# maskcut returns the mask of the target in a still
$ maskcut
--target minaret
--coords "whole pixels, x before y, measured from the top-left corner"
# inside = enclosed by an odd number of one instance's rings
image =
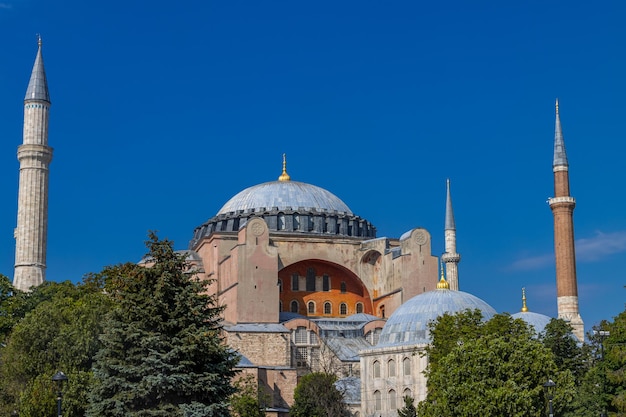
[[[557,99],[556,104],[556,112],[553,166],[554,182],[554,197],[549,199],[549,203],[554,219],[554,232],[556,271],[558,318],[566,320],[572,326],[574,335],[582,342],[584,338],[584,324],[579,313],[573,222],[573,211],[575,207],[575,199],[570,196],[569,183],[568,164],[562,132],[559,111],[559,104]]]
[[[460,261],[460,255],[456,251],[456,232],[455,223],[452,206],[450,186],[450,181],[448,178],[447,183],[447,194],[445,220],[445,252],[442,256],[442,262],[445,263],[446,269],[446,276],[451,290],[459,290],[458,273],[458,264]]]
[[[38,50],[24,101],[24,113],[23,144],[18,147],[17,157],[20,164],[18,206],[17,226],[15,230],[16,247],[15,268],[13,287],[26,292],[33,286],[40,285],[45,280],[47,233],[48,190],[49,164],[52,158],[52,148],[48,146],[48,125],[50,101],[42,55],[42,42],[39,36],[38,43]]]

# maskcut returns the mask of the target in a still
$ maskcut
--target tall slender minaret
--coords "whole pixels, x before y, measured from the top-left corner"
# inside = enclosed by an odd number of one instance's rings
[[[460,255],[456,251],[456,232],[455,223],[452,206],[450,186],[450,181],[448,178],[447,183],[446,214],[445,212],[445,252],[442,256],[442,262],[445,263],[447,280],[451,290],[459,290],[458,271],[458,264],[460,261]]]
[[[40,285],[45,279],[46,259],[49,164],[52,158],[52,148],[48,146],[48,127],[50,100],[42,55],[42,42],[39,36],[37,53],[24,101],[23,144],[18,147],[17,157],[20,164],[18,205],[17,226],[15,230],[16,250],[13,287],[26,292],[33,286]]]
[[[554,182],[554,197],[549,199],[549,203],[554,219],[554,232],[556,271],[557,293],[558,317],[567,321],[572,326],[574,335],[582,342],[584,338],[584,325],[579,312],[576,269],[573,217],[575,205],[575,199],[570,196],[569,183],[568,164],[559,113],[559,104],[557,98],[556,105],[556,112],[553,166]]]

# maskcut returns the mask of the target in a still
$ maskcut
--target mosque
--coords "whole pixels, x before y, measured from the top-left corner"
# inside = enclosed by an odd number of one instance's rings
[[[333,372],[340,378],[338,384],[354,416],[395,417],[406,394],[420,401],[426,397],[426,381],[423,373],[428,358],[413,354],[429,344],[428,322],[443,314],[479,308],[486,320],[497,313],[486,302],[459,289],[458,265],[461,258],[456,249],[456,232],[449,180],[445,208],[445,251],[440,260],[445,267],[439,275],[439,258],[434,255],[429,230],[414,227],[399,237],[378,237],[375,226],[352,211],[346,203],[328,190],[290,179],[284,155],[282,172],[276,180],[253,186],[235,194],[215,215],[195,229],[185,254],[201,278],[210,280],[210,290],[226,308],[223,317],[225,342],[241,354],[240,369],[253,377],[269,396],[269,403],[265,404],[267,415],[287,417],[298,377],[312,371]],[[24,143],[17,149],[20,167],[14,286],[25,291],[45,281],[48,177],[53,148],[48,146],[48,122],[50,102],[40,42],[24,102]],[[576,336],[582,341],[583,323],[578,312],[573,227],[574,198],[569,195],[568,167],[557,101],[553,168],[555,195],[549,202],[554,218],[558,315],[572,324]],[[550,318],[527,311],[524,294],[522,311],[514,316],[525,320],[541,331]]]

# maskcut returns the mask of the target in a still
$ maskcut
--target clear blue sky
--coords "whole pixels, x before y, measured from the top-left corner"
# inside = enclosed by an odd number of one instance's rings
[[[0,0],[0,214],[0,273],[13,276],[18,174],[16,151],[22,139],[23,99],[36,51],[36,33],[43,35],[45,62],[52,101],[49,143],[55,150],[50,173],[48,279],[79,281],[84,274],[110,264],[141,259],[148,229],[174,240],[177,248],[185,249],[195,227],[214,215],[229,198],[245,187],[278,178],[282,153],[287,153],[290,177],[329,189],[378,228],[378,236],[396,237],[416,226],[426,227],[433,236],[433,254],[442,253],[446,179],[451,178],[457,229],[461,288],[486,300],[498,311],[517,312],[521,306],[521,288],[526,286],[530,311],[556,315],[552,215],[546,201],[553,194],[551,169],[554,131],[554,101],[558,96],[569,162],[572,194],[578,201],[575,212],[580,308],[587,327],[623,312],[626,299],[626,204],[624,160],[626,128],[626,28],[626,1],[546,1],[394,1],[184,1],[180,2]]]

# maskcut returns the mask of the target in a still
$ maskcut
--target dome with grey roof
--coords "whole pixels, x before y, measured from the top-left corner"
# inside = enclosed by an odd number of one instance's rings
[[[245,189],[234,196],[219,210],[218,215],[241,211],[262,211],[274,208],[280,210],[296,210],[300,209],[343,213],[351,215],[353,213],[344,202],[332,193],[322,188],[306,183],[294,181],[272,181],[250,187]]]
[[[202,239],[218,232],[237,232],[252,218],[259,217],[264,219],[270,232],[277,232],[283,234],[306,234],[364,238],[370,239],[376,237],[376,229],[370,222],[354,214],[344,202],[331,192],[315,185],[290,180],[283,162],[283,172],[278,181],[267,182],[244,189],[226,202],[214,217],[195,229],[189,248],[194,249]]]
[[[521,319],[533,327],[536,333],[539,334],[544,331],[545,327],[551,321],[551,317],[541,314],[528,311],[523,312],[519,312],[511,316],[516,319]]]
[[[378,346],[395,346],[411,344],[430,343],[428,324],[432,321],[446,313],[453,314],[467,310],[481,310],[484,320],[488,320],[497,313],[488,303],[473,295],[465,292],[439,288],[435,290],[420,294],[412,298],[400,306],[391,316],[386,323],[380,335]]]

